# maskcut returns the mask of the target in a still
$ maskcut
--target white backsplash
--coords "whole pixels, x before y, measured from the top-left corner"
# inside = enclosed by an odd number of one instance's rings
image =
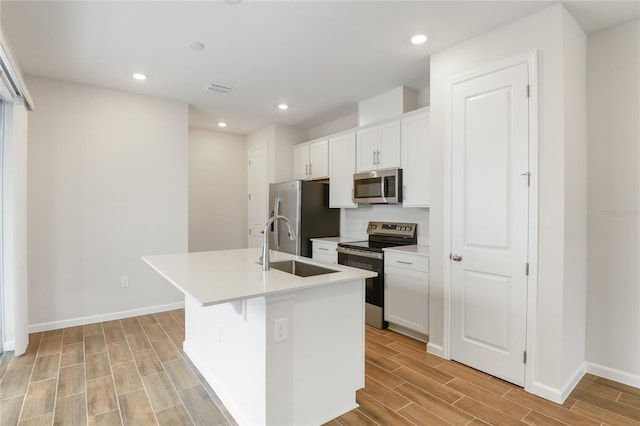
[[[423,245],[429,245],[429,208],[403,208],[397,205],[361,205],[357,208],[349,209],[341,209],[341,225],[340,236],[367,239],[368,237],[366,230],[369,221],[396,222],[418,223],[417,232],[418,244]]]

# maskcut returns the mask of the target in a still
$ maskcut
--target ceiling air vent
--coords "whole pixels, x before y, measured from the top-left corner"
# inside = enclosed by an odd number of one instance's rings
[[[210,83],[204,87],[203,90],[205,92],[212,93],[229,94],[233,91],[233,87],[228,86],[226,85],[215,83]]]

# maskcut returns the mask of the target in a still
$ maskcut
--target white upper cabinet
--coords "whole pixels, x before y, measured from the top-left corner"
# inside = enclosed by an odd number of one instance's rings
[[[402,118],[402,145],[401,149],[402,155],[403,183],[403,207],[429,207],[430,203],[429,188],[430,184],[429,175],[429,160],[430,116],[428,111]]]
[[[353,201],[353,176],[355,169],[356,136],[355,131],[329,139],[329,176],[330,180],[329,193],[329,206],[332,208],[353,208],[358,206]]]
[[[294,146],[293,151],[293,180],[304,180],[308,179],[309,157],[309,146],[305,144]]]
[[[356,144],[356,150],[357,172],[399,167],[401,163],[401,124],[400,120],[395,120],[387,123],[357,131]]]
[[[325,178],[329,176],[329,140],[323,140],[321,141],[314,142],[309,145],[309,157],[310,161],[309,166],[310,167],[309,174],[311,179]]]
[[[327,178],[329,175],[329,140],[322,140],[314,142],[296,145],[293,149],[293,178],[303,180]]]

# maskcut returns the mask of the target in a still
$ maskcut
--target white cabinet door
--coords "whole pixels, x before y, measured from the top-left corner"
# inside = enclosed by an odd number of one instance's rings
[[[402,145],[401,150],[402,156],[403,182],[403,207],[429,207],[430,203],[429,192],[429,153],[430,121],[429,112],[412,116],[402,119]]]
[[[302,145],[298,145],[293,148],[293,180],[304,180],[308,179],[309,175],[308,171],[309,167],[309,145],[304,144]]]
[[[390,251],[385,251],[385,321],[398,325],[425,335],[428,335],[429,271],[429,257]]]
[[[401,161],[401,128],[400,119],[392,122],[384,124],[378,127],[378,145],[376,159],[376,168],[381,169],[400,167]]]
[[[385,320],[423,334],[428,334],[428,304],[429,274],[422,272],[389,266],[385,268]]]
[[[400,119],[377,126],[365,129],[357,132],[357,148],[356,150],[357,172],[400,167],[401,161],[401,130]]]
[[[314,142],[309,145],[309,178],[312,179],[325,178],[329,176],[329,140],[323,140],[321,141]]]
[[[355,144],[356,138],[355,131],[329,140],[329,176],[330,180],[329,189],[329,206],[332,208],[353,208],[358,206],[353,201],[353,175],[355,172],[355,167],[356,149]]]
[[[356,135],[356,146],[357,172],[375,170],[377,166],[376,162],[378,146],[378,131],[377,127],[370,128],[358,131]]]

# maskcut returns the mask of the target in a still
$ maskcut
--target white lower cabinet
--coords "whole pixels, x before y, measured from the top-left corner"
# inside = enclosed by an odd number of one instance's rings
[[[333,264],[338,264],[337,242],[332,242],[312,240],[312,259]]]
[[[429,258],[424,256],[385,251],[385,309],[384,320],[422,334],[428,335],[429,276]]]

